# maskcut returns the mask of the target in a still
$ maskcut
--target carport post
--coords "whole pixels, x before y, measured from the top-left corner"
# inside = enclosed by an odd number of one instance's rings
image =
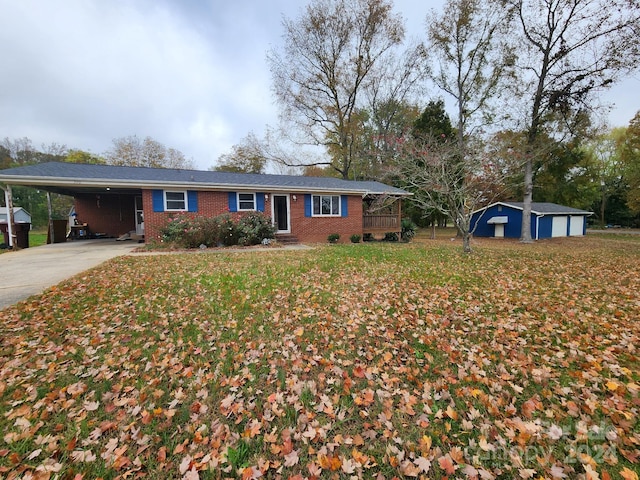
[[[14,215],[11,186],[6,184],[6,188],[3,188],[5,195],[5,202],[7,210],[8,215],[7,219],[8,225],[8,235],[9,247],[13,249],[14,243],[15,245],[13,231]]]
[[[49,234],[50,240],[52,244],[55,243],[55,235],[53,226],[52,205],[50,193],[51,192],[47,191],[46,194],[48,209],[48,222]]]

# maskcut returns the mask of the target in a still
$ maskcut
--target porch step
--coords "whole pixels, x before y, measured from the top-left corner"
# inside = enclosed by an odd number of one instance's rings
[[[276,240],[280,243],[286,245],[296,244],[300,242],[299,241],[298,239],[295,235],[287,234],[276,234]]]

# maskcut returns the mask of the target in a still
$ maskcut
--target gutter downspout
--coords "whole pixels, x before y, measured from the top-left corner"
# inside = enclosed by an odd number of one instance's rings
[[[540,216],[536,215],[536,231],[535,240],[539,240],[539,224]]]

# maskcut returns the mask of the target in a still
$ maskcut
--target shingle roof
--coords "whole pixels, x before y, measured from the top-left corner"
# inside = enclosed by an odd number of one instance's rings
[[[591,214],[591,212],[557,204],[545,202],[533,202],[531,206],[532,212],[540,215],[553,214]],[[524,203],[522,202],[500,202],[513,207],[522,210]]]
[[[210,171],[119,166],[54,162],[50,162],[2,170],[0,170],[0,180],[9,183],[24,184],[81,185],[130,186],[159,187],[164,186],[191,188],[231,188],[244,189],[257,188],[279,190],[315,191],[368,194],[411,195],[404,190],[373,181],[352,181],[335,178],[286,175],[252,174]]]
[[[591,215],[593,212],[578,209],[553,203],[543,202],[532,202],[532,213],[539,215],[550,215],[554,214],[557,215],[563,214],[572,215]],[[502,201],[504,202],[496,202],[487,206],[474,211],[474,214],[478,212],[483,211],[495,205],[503,205],[518,209],[519,210],[523,210],[524,203],[522,202]]]

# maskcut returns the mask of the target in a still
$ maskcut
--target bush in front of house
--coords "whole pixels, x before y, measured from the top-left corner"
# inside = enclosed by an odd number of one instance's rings
[[[352,243],[360,243],[361,236],[358,234],[354,234],[352,235],[351,235],[350,239]]]
[[[178,214],[171,218],[160,232],[162,241],[166,243],[171,243],[184,248],[197,248],[203,245],[207,247],[242,245],[255,245],[261,243],[264,238],[275,238],[275,229],[271,224],[269,217],[259,212],[251,212],[241,217],[236,222],[230,214],[225,214],[214,217],[195,216],[191,214]]]
[[[328,242],[333,244],[337,243],[340,238],[340,235],[337,233],[331,233],[333,234],[329,234],[327,238]]]
[[[276,228],[271,222],[270,218],[262,213],[258,212],[250,212],[240,218],[237,226],[239,235],[238,244],[241,245],[256,245],[262,243],[264,239],[271,239],[275,237]]]

